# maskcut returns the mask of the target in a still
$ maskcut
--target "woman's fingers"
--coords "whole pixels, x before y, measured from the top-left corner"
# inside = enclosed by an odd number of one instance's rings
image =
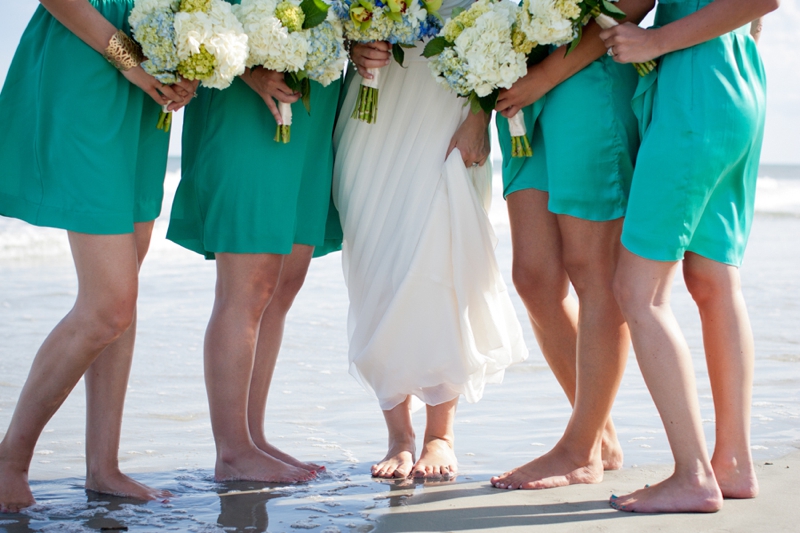
[[[391,59],[391,56],[389,52],[374,49],[370,48],[366,48],[362,51],[361,56],[365,59],[379,61],[386,61]]]
[[[156,88],[160,93],[166,97],[166,99],[172,102],[179,102],[179,103],[184,101],[184,97],[179,94],[172,86],[159,84]]]
[[[272,97],[268,96],[263,98],[264,101],[275,119],[277,124],[280,125],[282,124],[282,119],[280,113],[276,104]]]
[[[389,52],[392,48],[391,44],[385,41],[373,41],[375,42],[364,43],[365,47],[374,49],[375,50],[380,50],[385,52]]]
[[[602,30],[599,35],[600,39],[602,39],[608,49],[610,46],[609,40],[613,38],[617,35],[620,26],[616,26],[611,28]]]
[[[199,82],[199,80],[195,80],[191,81],[184,78],[181,78],[175,85],[179,87],[186,92],[189,97],[193,97],[196,93]]]
[[[363,78],[368,79],[372,79],[374,75],[370,74],[366,68],[356,64],[357,70],[360,76],[361,75]]]
[[[293,93],[287,94],[280,91],[276,91],[273,95],[274,98],[284,103],[291,104],[299,100],[301,95],[298,93]]]

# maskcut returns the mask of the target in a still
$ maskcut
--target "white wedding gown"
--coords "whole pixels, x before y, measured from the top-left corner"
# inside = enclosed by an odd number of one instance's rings
[[[521,329],[493,253],[496,240],[487,215],[491,191],[491,166],[466,169],[457,149],[444,161],[453,134],[469,112],[462,100],[436,83],[419,48],[406,50],[405,68],[395,63],[381,69],[379,80],[379,108],[375,125],[351,119],[362,77],[355,75],[346,95],[334,136],[335,157],[333,196],[344,229],[343,267],[350,300],[348,321],[350,372],[367,388],[375,392],[382,409],[390,410],[411,394],[432,406],[463,396],[471,403],[480,400],[486,383],[501,383],[505,368],[528,357]],[[445,0],[441,12],[446,17],[454,6],[468,7],[472,0]]]

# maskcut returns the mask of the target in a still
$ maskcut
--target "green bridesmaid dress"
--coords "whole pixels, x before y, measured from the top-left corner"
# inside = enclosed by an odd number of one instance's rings
[[[274,141],[276,122],[262,98],[239,78],[226,90],[201,89],[196,99],[186,108],[183,133],[182,176],[175,198],[167,238],[210,259],[217,253],[257,253],[290,254],[294,243],[315,246],[317,256],[336,248],[326,246],[326,225],[330,203],[333,158],[332,135],[341,81],[337,81],[326,87],[312,81],[310,116],[299,101],[292,105],[293,115],[291,141],[285,144]]]
[[[640,81],[633,103],[642,134],[642,143],[633,180],[628,213],[623,228],[622,243],[632,253],[655,261],[678,261],[689,251],[718,262],[737,266],[741,264],[753,217],[756,184],[765,118],[765,73],[748,25],[744,27],[693,47],[670,53],[660,59],[658,69]],[[690,14],[709,4],[713,0],[659,0],[655,24],[663,26]]]
[[[545,97],[523,109],[533,156],[529,158],[512,158],[508,120],[497,114],[498,135],[503,156],[504,197],[520,190],[533,188],[549,193],[548,207],[551,212],[594,221],[614,220],[624,216],[639,140],[636,119],[629,104],[637,84],[638,75],[632,66],[616,64],[612,58],[604,55],[550,91]]]
[[[133,232],[134,223],[154,220],[160,213],[169,140],[168,134],[156,128],[160,108],[148,95],[132,84],[99,54],[60,23],[44,7],[39,6],[23,35],[9,70],[0,98],[0,215],[22,219],[32,224],[91,234],[120,234]],[[89,0],[113,26],[129,32],[127,19],[135,0]]]

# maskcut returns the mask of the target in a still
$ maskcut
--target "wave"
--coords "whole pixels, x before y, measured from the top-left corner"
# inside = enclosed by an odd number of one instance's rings
[[[61,257],[68,258],[70,253],[66,232],[57,229],[36,227],[15,219],[0,217],[0,261],[41,260]],[[755,209],[758,214],[800,217],[800,166],[763,165],[758,182]],[[168,224],[172,201],[180,176],[179,166],[172,164],[165,178],[165,194],[162,212],[156,222],[151,250],[169,253],[174,247],[164,239]],[[508,216],[505,202],[502,197],[502,182],[500,174],[500,165],[495,162],[492,206],[490,212],[490,219],[498,234],[503,235],[508,234]]]

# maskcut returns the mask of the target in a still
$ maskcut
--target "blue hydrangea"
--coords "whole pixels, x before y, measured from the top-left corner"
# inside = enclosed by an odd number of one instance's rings
[[[175,45],[174,14],[170,12],[157,11],[146,14],[135,29],[135,39],[141,44],[143,52],[147,59],[142,65],[145,70],[161,82],[167,84],[175,83],[177,79],[176,72],[179,62]]]

